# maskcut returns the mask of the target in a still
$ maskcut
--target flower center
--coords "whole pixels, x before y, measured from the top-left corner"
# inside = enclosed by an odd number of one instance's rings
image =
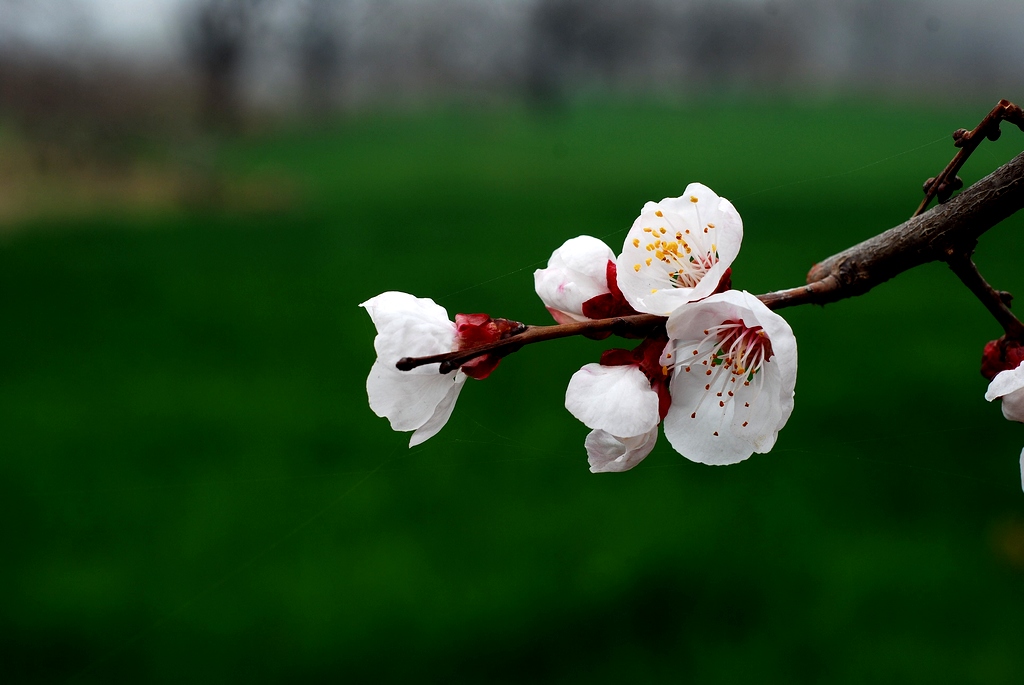
[[[644,250],[653,254],[643,262],[634,265],[634,270],[638,272],[645,267],[652,267],[654,262],[658,262],[659,271],[667,271],[668,285],[674,288],[694,288],[719,260],[717,245],[713,240],[714,223],[702,223],[696,197],[690,197],[696,216],[695,225],[702,228],[693,231],[689,228],[676,228],[670,218],[665,216],[660,210],[655,214],[664,220],[667,226],[642,228],[645,235],[644,239],[636,238],[633,243],[638,249],[643,241]]]
[[[740,320],[727,320],[721,324],[704,330],[704,336],[692,347],[687,347],[687,341],[678,341],[676,347],[677,359],[670,360],[685,373],[703,374],[707,377],[705,381],[704,392],[694,409],[691,418],[696,418],[696,413],[708,398],[712,398],[721,410],[742,391],[744,408],[748,408],[758,399],[763,382],[762,368],[773,356],[772,346],[767,334],[761,326],[748,327]]]

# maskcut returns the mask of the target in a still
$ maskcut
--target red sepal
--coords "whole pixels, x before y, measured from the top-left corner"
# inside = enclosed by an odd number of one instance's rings
[[[983,354],[981,368],[981,373],[986,379],[991,381],[1001,371],[1017,368],[1024,360],[1024,345],[1019,341],[1003,337],[986,344]]]
[[[582,304],[582,312],[588,319],[600,319],[634,315],[639,313],[627,303],[617,284],[617,269],[616,264],[613,260],[609,260],[606,266],[606,281],[610,292],[590,298]]]
[[[716,289],[714,294],[725,292],[732,289],[731,273],[731,267],[728,267],[724,273]]]
[[[487,314],[460,314],[455,317],[457,341],[459,350],[475,347],[502,339],[515,334],[524,329],[524,324],[506,319],[493,319]],[[467,376],[477,379],[484,379],[497,367],[503,355],[499,353],[488,353],[475,358],[459,367]]]

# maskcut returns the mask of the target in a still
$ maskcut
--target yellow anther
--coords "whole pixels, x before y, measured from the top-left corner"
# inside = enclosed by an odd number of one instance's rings
[[[661,210],[656,210],[655,215],[659,217],[663,217],[663,214]]]
[[[665,228],[664,227],[660,227],[659,230],[661,234],[665,234],[667,232]]]
[[[656,289],[652,289],[651,292],[651,294],[653,294],[657,293],[658,290]]]
[[[646,232],[651,233],[652,231],[652,229],[648,227],[647,228],[643,228],[643,232]]]
[[[651,258],[647,258],[645,261],[647,266],[650,266],[652,262],[652,260]],[[639,265],[637,265],[638,269],[636,270],[639,270]]]
[[[695,196],[690,196],[690,200],[692,203],[696,203],[698,202],[698,198]]]
[[[634,267],[635,272],[639,272],[641,269],[641,264],[635,264]]]
[[[632,242],[633,246],[635,247],[639,247],[639,242],[640,242],[638,238],[634,238]]]
[[[707,226],[712,229],[716,227],[715,226],[713,223],[708,223]]]

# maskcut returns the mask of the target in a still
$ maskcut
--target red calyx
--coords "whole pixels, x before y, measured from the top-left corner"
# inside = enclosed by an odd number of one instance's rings
[[[472,348],[508,337],[522,331],[526,327],[521,323],[502,318],[494,319],[485,314],[461,314],[456,314],[455,320],[458,350]],[[499,353],[488,353],[475,358],[459,367],[466,375],[476,379],[484,379],[497,367],[503,355]]]
[[[991,381],[1001,371],[1017,368],[1024,360],[1024,345],[1020,341],[1003,337],[987,343],[984,349],[981,366],[981,373],[986,379]]]
[[[582,312],[588,319],[600,319],[634,315],[639,313],[627,303],[617,284],[617,269],[614,261],[609,260],[606,267],[606,280],[610,292],[590,298],[582,304]]]
[[[731,267],[728,267],[725,271],[715,291],[715,294],[725,292],[732,289],[731,272]]]

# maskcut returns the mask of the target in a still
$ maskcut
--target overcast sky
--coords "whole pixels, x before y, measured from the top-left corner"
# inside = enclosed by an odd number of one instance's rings
[[[63,0],[12,0],[0,3],[0,40],[19,41],[45,47],[78,43],[101,44],[115,52],[128,52],[140,55],[161,55],[176,48],[178,39],[176,16],[190,0],[77,0],[70,2]]]

